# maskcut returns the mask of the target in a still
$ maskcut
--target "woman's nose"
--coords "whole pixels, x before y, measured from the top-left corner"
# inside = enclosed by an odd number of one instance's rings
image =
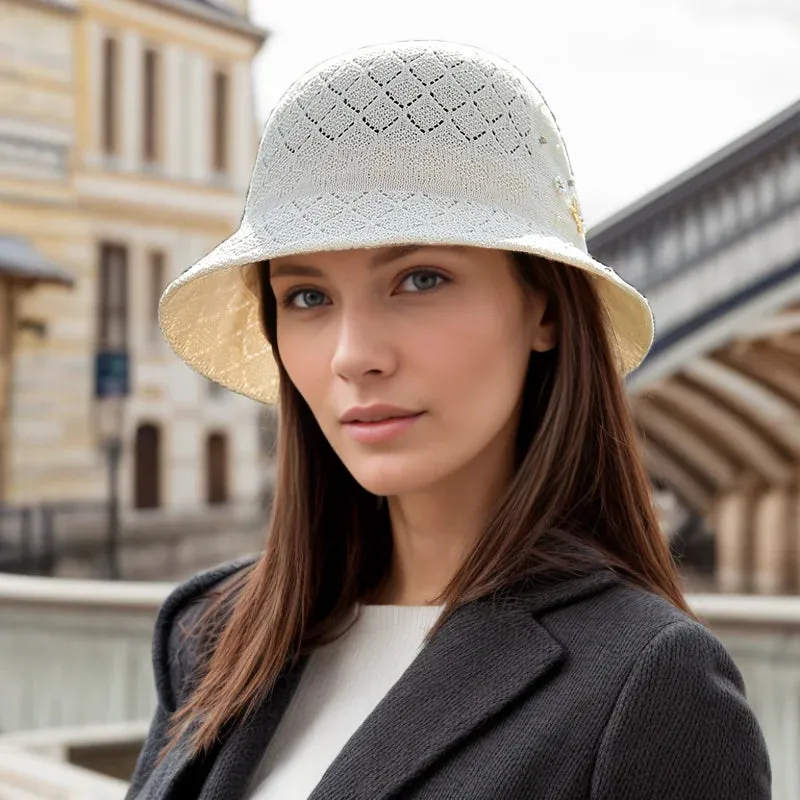
[[[396,369],[396,353],[392,345],[385,320],[380,320],[380,315],[363,311],[353,312],[341,314],[336,333],[336,345],[331,364],[332,371],[336,376],[351,382],[358,382],[367,376],[388,375]]]

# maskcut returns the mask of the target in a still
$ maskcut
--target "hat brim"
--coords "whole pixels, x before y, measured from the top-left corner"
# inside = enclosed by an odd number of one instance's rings
[[[408,244],[455,244],[531,253],[580,269],[597,279],[595,285],[608,316],[610,337],[621,371],[626,375],[641,363],[653,342],[653,317],[646,299],[618,275],[578,247],[555,236],[531,230],[531,222],[500,210],[469,202],[406,192],[356,192],[351,196],[318,196],[276,207],[264,220],[243,222],[240,228],[170,284],[161,298],[159,316],[163,333],[176,354],[196,371],[231,390],[265,403],[275,403],[278,393],[277,368],[260,322],[260,302],[242,267],[284,255]]]

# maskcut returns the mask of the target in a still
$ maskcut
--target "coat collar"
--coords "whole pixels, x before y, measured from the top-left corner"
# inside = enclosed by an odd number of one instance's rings
[[[326,771],[308,800],[384,800],[402,795],[404,788],[476,730],[559,668],[567,654],[562,646],[535,617],[598,593],[620,579],[606,569],[582,577],[496,599],[483,598],[458,608],[346,743]],[[274,690],[249,719],[234,729],[216,755],[199,796],[201,800],[230,800],[243,797],[265,750],[293,694],[307,662],[307,656],[282,675]],[[143,800],[177,800],[188,796],[185,788],[199,779],[190,774],[201,767],[179,745],[161,766],[161,779],[148,781],[151,793],[143,793]]]

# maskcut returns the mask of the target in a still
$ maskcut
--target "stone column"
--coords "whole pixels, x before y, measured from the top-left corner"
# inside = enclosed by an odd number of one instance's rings
[[[783,487],[774,487],[765,490],[757,497],[755,508],[754,533],[753,588],[756,593],[770,595],[789,592],[788,577],[791,571],[791,554],[789,532],[790,491]]]
[[[790,562],[789,577],[789,591],[794,594],[800,594],[800,486],[796,482],[790,491],[789,514],[788,524],[789,530],[789,558]]]
[[[13,301],[13,286],[9,283],[0,278],[0,502],[4,500],[6,488],[6,466],[8,459],[8,416],[10,412],[10,393],[13,352],[13,328],[14,324]]]
[[[716,577],[719,591],[730,593],[742,593],[748,590],[751,555],[752,499],[750,493],[744,490],[734,490],[724,495],[718,500],[714,515],[716,556]]]

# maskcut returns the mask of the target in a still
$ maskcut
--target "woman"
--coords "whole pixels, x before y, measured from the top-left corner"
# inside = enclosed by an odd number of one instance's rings
[[[770,771],[763,738],[745,699],[741,677],[721,645],[690,613],[659,529],[624,390],[623,375],[638,365],[652,342],[652,318],[644,297],[588,255],[572,171],[554,118],[531,81],[503,60],[473,48],[442,42],[404,42],[359,50],[323,64],[291,86],[265,125],[240,230],[170,285],[161,302],[162,329],[177,353],[200,373],[256,400],[279,403],[278,479],[265,551],[195,577],[175,590],[160,610],[153,647],[159,705],[127,795],[138,800],[343,799],[576,800],[763,800],[770,796]]]

